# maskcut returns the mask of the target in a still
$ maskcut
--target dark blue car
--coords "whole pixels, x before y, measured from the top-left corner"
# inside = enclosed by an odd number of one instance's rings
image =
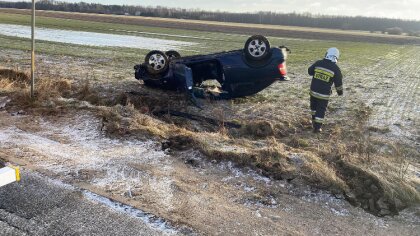
[[[249,38],[245,44],[244,49],[218,53],[207,55],[202,55],[186,57],[181,57],[179,53],[175,51],[169,51],[165,53],[158,51],[152,51],[146,55],[145,63],[135,66],[135,77],[139,80],[143,80],[146,86],[172,90],[192,91],[203,87],[203,82],[209,80],[216,80],[219,84],[220,98],[227,99],[247,96],[256,94],[269,86],[279,80],[287,80],[286,60],[289,49],[283,46],[279,47],[271,47],[269,41],[263,36],[257,35]]]

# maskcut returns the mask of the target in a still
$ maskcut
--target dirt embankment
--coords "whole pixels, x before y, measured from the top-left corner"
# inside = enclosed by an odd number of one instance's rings
[[[327,134],[314,137],[310,130],[311,125],[308,119],[304,117],[297,120],[284,119],[276,124],[261,118],[255,120],[229,121],[229,115],[215,106],[210,105],[207,116],[212,117],[214,122],[209,123],[207,119],[188,119],[161,112],[174,109],[183,111],[186,107],[182,95],[167,93],[146,93],[141,90],[119,93],[113,88],[106,89],[93,87],[89,84],[73,84],[69,80],[44,78],[38,82],[36,100],[29,99],[26,87],[22,87],[22,73],[3,69],[0,74],[4,78],[1,84],[13,99],[11,103],[16,109],[23,109],[37,114],[48,115],[60,114],[69,109],[67,102],[87,101],[86,107],[92,106],[100,108],[98,116],[102,119],[101,129],[112,137],[135,137],[139,139],[150,139],[162,142],[162,150],[177,155],[190,151],[198,151],[210,161],[230,161],[240,166],[250,168],[274,180],[283,180],[302,186],[310,185],[318,189],[327,190],[335,194],[344,196],[349,202],[379,216],[394,215],[406,207],[419,202],[420,197],[416,189],[416,183],[408,179],[407,173],[396,164],[402,154],[409,155],[411,151],[383,153],[379,147],[390,148],[389,144],[366,138],[367,122],[370,112],[368,108],[361,106],[348,115],[348,119],[355,122],[348,124],[343,121],[328,129]],[[231,122],[239,125],[235,128],[227,128],[225,124]],[[197,114],[198,110],[192,109],[184,110],[188,113]],[[370,170],[371,164],[376,164],[377,172]],[[70,100],[59,100],[63,97]],[[347,128],[344,133],[341,127]]]
[[[296,27],[296,31],[291,27],[287,27],[267,25],[254,25],[250,26],[246,24],[233,23],[211,22],[188,20],[182,20],[159,18],[135,17],[79,13],[57,12],[51,11],[38,11],[37,14],[39,16],[90,21],[136,25],[155,27],[161,27],[178,29],[195,30],[199,31],[244,34],[259,34],[269,36],[295,38],[345,41],[362,42],[397,44],[403,45],[410,44],[420,45],[420,38],[413,37],[382,35],[377,35],[359,32],[349,32],[345,31],[341,32],[337,30],[328,30],[320,29],[302,28]],[[0,12],[27,15],[31,14],[30,10],[10,9],[1,8]]]
[[[204,120],[190,120],[169,115],[153,116],[154,110],[165,110],[170,107],[182,110],[186,107],[179,95],[169,93],[161,94],[139,88],[133,93],[117,92],[118,88],[100,89],[90,84],[69,83],[72,86],[61,86],[72,81],[55,78],[39,78],[38,83],[38,93],[34,100],[29,100],[27,87],[14,86],[16,79],[2,77],[1,95],[9,96],[12,100],[0,115],[0,157],[11,157],[42,173],[46,173],[53,177],[147,211],[171,221],[176,225],[186,225],[204,234],[261,235],[339,234],[350,235],[392,235],[398,232],[409,235],[416,231],[416,224],[401,223],[391,218],[377,218],[351,206],[343,200],[345,194],[363,207],[366,203],[360,200],[359,194],[375,192],[369,198],[367,210],[376,214],[395,214],[388,198],[384,198],[383,183],[345,155],[355,155],[349,146],[336,145],[331,149],[326,148],[341,137],[337,128],[331,138],[327,135],[318,137],[323,145],[311,143],[309,138],[305,139],[310,124],[304,119],[286,124],[274,124],[268,121],[246,121],[238,122],[243,127],[227,129],[223,121],[231,119],[210,106],[213,118],[222,121],[217,125]],[[353,139],[349,139],[351,145],[362,145]],[[379,189],[366,190],[365,186],[375,186]],[[331,190],[333,194],[322,192],[319,188]],[[194,107],[185,112],[197,113]],[[355,114],[362,114],[366,110],[357,110]],[[49,96],[39,96],[45,92]]]

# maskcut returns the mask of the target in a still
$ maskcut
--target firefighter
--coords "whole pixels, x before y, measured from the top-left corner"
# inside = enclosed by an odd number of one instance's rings
[[[338,95],[341,96],[343,95],[343,91],[342,74],[340,69],[337,64],[340,54],[338,48],[331,48],[327,50],[324,60],[320,60],[314,63],[308,70],[309,75],[313,76],[310,91],[310,104],[314,133],[318,133],[322,132],[322,126],[324,122],[324,119],[329,100],[332,93],[332,85],[334,84]]]

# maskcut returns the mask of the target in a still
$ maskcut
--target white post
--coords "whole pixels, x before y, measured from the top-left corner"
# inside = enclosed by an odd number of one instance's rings
[[[31,37],[32,41],[31,52],[31,98],[34,98],[35,80],[35,0],[32,0],[32,33]]]

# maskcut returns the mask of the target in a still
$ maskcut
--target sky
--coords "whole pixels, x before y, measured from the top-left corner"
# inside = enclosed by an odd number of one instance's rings
[[[420,0],[169,0],[100,0],[84,0],[84,2],[91,2],[105,4],[124,4],[126,5],[161,6],[187,8],[198,8],[206,10],[217,10],[235,12],[275,11],[278,12],[299,12],[297,13],[309,12],[315,14],[340,15],[359,16],[369,16],[408,19],[420,20]],[[63,0],[67,2],[79,2],[82,0]],[[9,1],[21,1],[19,0],[6,0]]]

